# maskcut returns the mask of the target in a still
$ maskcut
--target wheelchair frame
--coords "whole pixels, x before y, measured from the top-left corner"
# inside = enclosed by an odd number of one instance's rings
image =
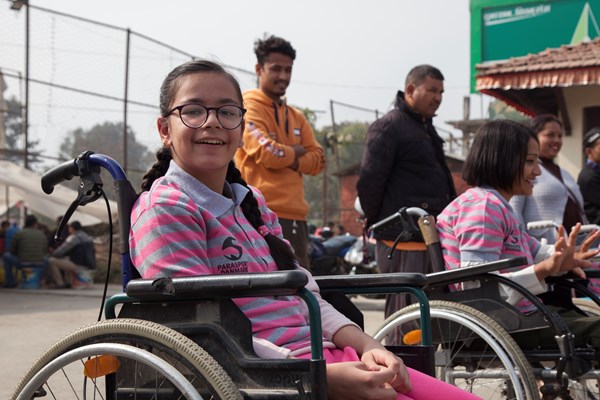
[[[492,329],[499,342],[506,340],[507,348],[512,348],[520,365],[520,372],[525,385],[533,392],[537,381],[544,381],[543,385],[540,389],[543,399],[553,399],[559,397],[566,399],[574,398],[570,392],[569,380],[592,380],[596,382],[595,398],[599,397],[597,388],[600,383],[600,370],[589,370],[597,358],[596,352],[589,347],[576,348],[573,335],[561,317],[546,308],[540,299],[513,281],[497,274],[491,274],[494,268],[480,269],[476,267],[445,271],[439,239],[433,218],[419,208],[402,208],[396,213],[373,226],[373,230],[381,229],[398,222],[422,232],[435,272],[427,274],[428,285],[425,290],[431,302],[432,325],[436,325],[438,319],[451,319],[456,317],[457,312],[443,308],[447,306],[439,301],[449,302],[463,306],[461,310],[479,323],[483,319],[475,315],[492,316],[491,320],[500,326]],[[514,349],[515,344],[509,333],[532,331],[550,326],[554,331],[557,342],[557,349]],[[502,299],[498,289],[501,284],[516,290],[535,305],[538,311],[531,315],[525,315]],[[411,308],[408,307],[389,317],[374,336],[377,340],[384,340],[387,333],[410,320]],[[552,286],[560,286],[574,290],[590,298],[595,304],[600,305],[600,299],[571,276],[567,275],[571,279],[559,278],[551,278],[546,281]],[[449,285],[467,281],[477,281],[481,284],[479,288],[448,292]],[[433,332],[434,345],[450,340],[449,335],[442,332]],[[490,360],[490,351],[481,351],[468,355],[472,359],[479,357],[486,360]],[[479,367],[479,371],[458,374],[474,379],[485,374],[480,371],[486,367]],[[600,277],[599,271],[586,271],[588,277],[596,278]],[[527,398],[540,397],[538,393],[527,393]],[[460,358],[462,354],[458,350],[452,357]],[[522,259],[513,266],[523,265],[526,261]],[[555,369],[548,368],[547,363],[555,363]],[[526,359],[530,366],[521,363],[522,357]],[[413,218],[417,218],[418,229],[414,224]],[[464,335],[456,340],[466,341]]]
[[[44,394],[46,390],[40,385],[54,370],[62,370],[64,364],[81,357],[96,357],[85,363],[85,374],[91,374],[92,391],[97,391],[95,378],[102,377],[108,398],[123,398],[134,395],[138,398],[171,398],[178,393],[181,397],[195,399],[208,395],[212,398],[235,399],[243,398],[262,399],[276,398],[327,399],[327,391],[319,307],[315,297],[304,286],[308,279],[301,271],[283,271],[265,274],[241,274],[224,278],[213,276],[148,280],[140,279],[132,265],[128,250],[130,211],[137,196],[119,165],[108,156],[85,152],[74,160],[66,162],[48,171],[42,178],[42,188],[49,195],[57,184],[77,176],[80,180],[78,195],[65,214],[58,229],[63,229],[76,208],[96,200],[103,194],[100,174],[102,167],[111,174],[117,199],[124,293],[113,296],[104,305],[107,320],[84,327],[65,337],[42,355],[23,378],[13,393],[14,399],[30,399]],[[249,322],[230,300],[234,297],[288,295],[298,296],[305,301],[309,310],[311,333],[311,360],[261,360],[253,354]],[[322,281],[324,292],[363,293],[389,293],[410,292],[418,298],[422,331],[421,346],[411,346],[403,355],[415,360],[416,368],[432,375],[433,367],[428,301],[422,289],[427,283],[423,274],[391,274],[371,277],[364,276],[333,277]],[[161,382],[168,381],[173,385],[154,389],[122,387],[138,380],[137,363],[141,360],[150,365],[160,365]],[[123,365],[135,365],[135,372],[122,371],[108,354],[118,354],[124,359]],[[104,362],[113,364],[101,367]],[[229,333],[220,324],[229,328]]]

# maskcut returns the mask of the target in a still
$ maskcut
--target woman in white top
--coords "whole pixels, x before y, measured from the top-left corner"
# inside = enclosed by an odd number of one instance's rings
[[[558,166],[554,161],[563,146],[563,124],[556,116],[549,114],[543,114],[531,119],[530,126],[536,134],[540,144],[540,151],[539,155],[542,173],[536,180],[531,196],[513,196],[510,203],[518,217],[525,225],[531,221],[552,220],[557,225],[563,225],[568,233],[577,223],[586,224],[587,220],[583,210],[583,198],[575,179],[564,169]],[[556,230],[553,226],[548,228],[531,230],[530,234],[539,239],[546,239],[548,243],[554,243],[556,239]]]

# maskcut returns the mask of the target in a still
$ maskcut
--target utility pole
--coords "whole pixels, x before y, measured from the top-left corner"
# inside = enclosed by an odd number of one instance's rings
[[[123,169],[125,173],[127,173],[128,161],[128,135],[127,131],[128,119],[128,95],[129,73],[130,45],[131,30],[128,28],[126,32],[126,55],[125,74],[124,85],[123,124],[122,130],[123,148]]]
[[[25,11],[25,86],[24,105],[22,111],[23,120],[24,148],[24,168],[28,169],[28,158],[29,154],[28,149],[29,105],[29,69],[30,39],[30,9],[28,5],[28,0],[12,0],[10,9],[19,11],[24,6],[26,6]]]
[[[0,148],[2,151],[6,150],[6,129],[5,127],[6,115],[8,115],[8,105],[4,98],[4,92],[7,88],[6,83],[3,77],[2,71],[0,69]]]

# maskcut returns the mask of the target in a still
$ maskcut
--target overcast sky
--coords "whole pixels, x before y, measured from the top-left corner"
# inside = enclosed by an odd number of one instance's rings
[[[402,87],[406,74],[414,65],[428,63],[438,67],[445,76],[445,96],[434,123],[439,127],[449,129],[444,121],[462,119],[463,97],[469,95],[470,27],[469,0],[382,0],[369,2],[354,0],[337,1],[317,0],[290,1],[246,0],[195,1],[191,0],[149,1],[135,0],[105,0],[101,1],[57,0],[50,1],[31,0],[32,4],[130,29],[195,55],[220,61],[225,64],[252,71],[256,62],[253,47],[254,40],[266,32],[278,35],[290,41],[297,51],[292,80],[287,95],[289,103],[319,111],[318,126],[331,125],[330,100],[385,112],[390,109],[396,91]],[[335,106],[336,123],[345,120],[373,121],[375,114]],[[481,100],[480,95],[472,95],[471,118],[479,118],[490,99]],[[253,83],[251,75],[240,78],[246,88]],[[156,97],[146,101],[155,104]]]

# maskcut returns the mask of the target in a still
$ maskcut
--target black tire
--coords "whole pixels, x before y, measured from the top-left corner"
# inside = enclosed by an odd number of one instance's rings
[[[38,371],[55,358],[73,349],[90,344],[105,343],[120,343],[138,347],[154,354],[174,365],[189,379],[202,395],[223,400],[241,400],[242,396],[229,376],[217,362],[203,349],[190,339],[167,327],[150,321],[131,319],[112,319],[85,326],[69,334],[48,349],[34,363],[15,388],[12,398],[15,398]],[[113,376],[114,383],[118,388],[121,377],[117,378]],[[106,399],[111,399],[112,393],[107,393]],[[127,379],[127,371],[121,374]]]
[[[512,338],[504,329],[488,316],[470,307],[457,303],[442,301],[430,301],[432,337],[436,353],[436,376],[440,379],[453,384],[486,399],[517,399],[521,400],[540,399],[540,394],[532,368],[522,351]],[[384,341],[388,332],[399,328],[404,335],[404,330],[412,330],[420,318],[419,305],[415,304],[398,311],[385,320],[374,336],[378,341]]]

